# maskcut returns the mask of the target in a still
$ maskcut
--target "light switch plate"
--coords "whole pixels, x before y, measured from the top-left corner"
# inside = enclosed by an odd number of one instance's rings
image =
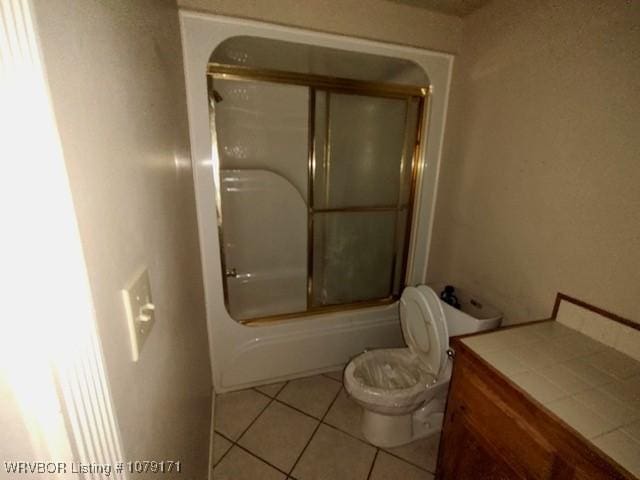
[[[142,347],[154,325],[155,319],[154,312],[155,308],[152,300],[151,287],[147,268],[145,267],[140,271],[122,292],[129,329],[132,354],[132,358],[134,362],[138,361]]]

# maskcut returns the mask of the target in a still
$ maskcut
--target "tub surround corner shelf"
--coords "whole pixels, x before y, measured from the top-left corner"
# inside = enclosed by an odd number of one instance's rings
[[[562,294],[558,294],[552,318],[482,334],[456,338],[451,341],[456,354],[442,437],[436,478],[443,479],[596,479],[636,479],[640,477],[640,325]]]

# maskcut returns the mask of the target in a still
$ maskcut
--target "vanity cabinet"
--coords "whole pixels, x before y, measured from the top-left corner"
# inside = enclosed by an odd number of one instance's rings
[[[440,449],[436,478],[444,480],[484,479],[633,479],[633,476],[602,453],[587,440],[531,398],[500,372],[459,339],[452,339],[452,346],[455,351],[454,366]]]

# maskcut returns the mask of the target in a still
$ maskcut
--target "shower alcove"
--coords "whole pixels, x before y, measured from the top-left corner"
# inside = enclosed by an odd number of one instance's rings
[[[425,278],[452,57],[441,53],[192,12],[181,12],[181,19],[195,187],[214,387],[221,392],[336,368],[364,349],[402,345],[396,301],[405,285],[423,283]]]

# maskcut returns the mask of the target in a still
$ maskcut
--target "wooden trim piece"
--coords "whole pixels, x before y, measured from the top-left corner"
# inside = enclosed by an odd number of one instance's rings
[[[580,300],[560,292],[558,291],[552,313],[552,319],[556,319],[559,309],[561,301],[566,301],[574,304],[594,312],[609,319],[634,329],[640,331],[640,324],[628,319],[619,316],[613,313]]]

